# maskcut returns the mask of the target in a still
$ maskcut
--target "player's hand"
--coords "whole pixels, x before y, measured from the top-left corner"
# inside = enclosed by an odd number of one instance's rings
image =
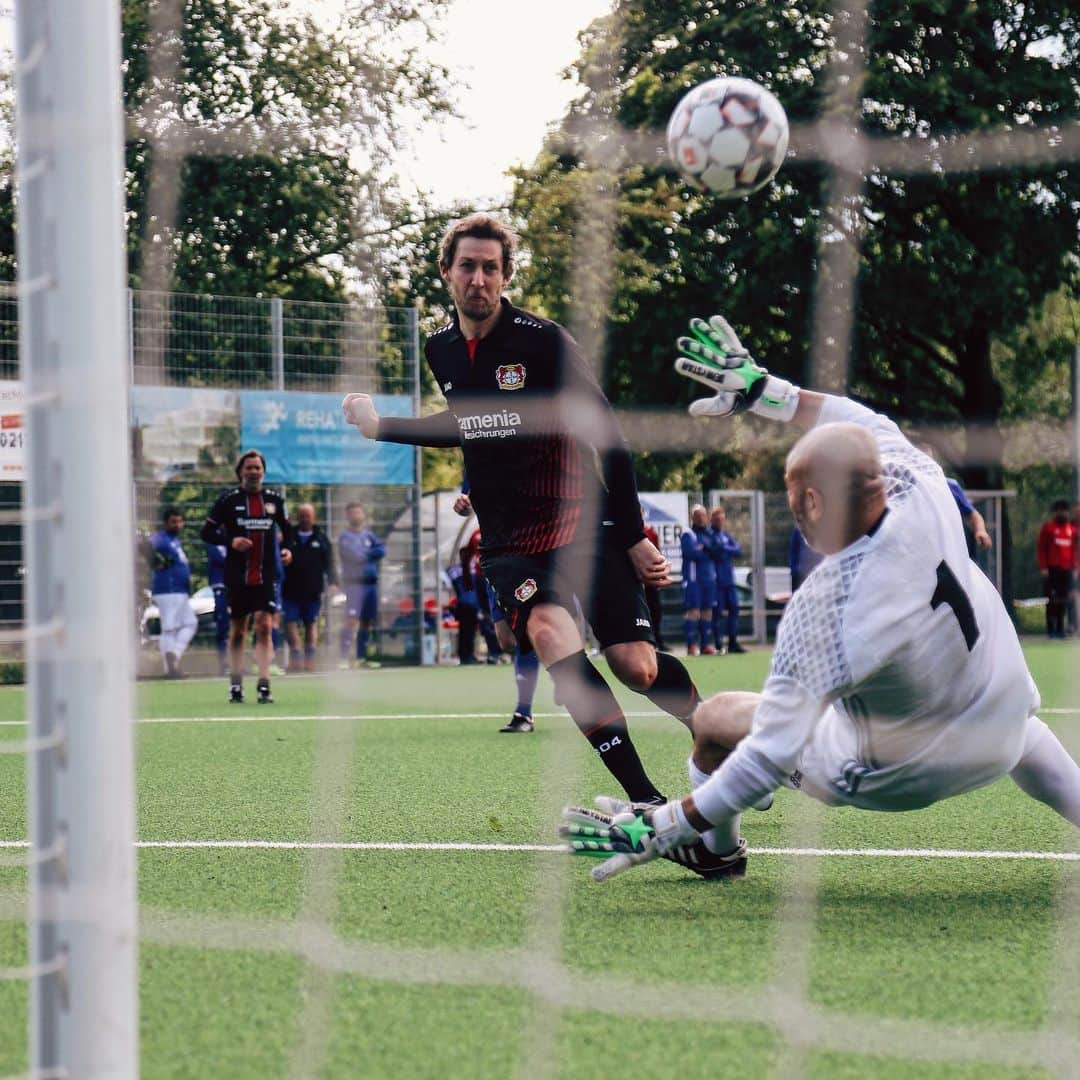
[[[658,587],[670,584],[670,563],[648,538],[643,538],[626,550],[638,579],[645,585]]]
[[[594,800],[598,809],[582,807],[567,807],[563,811],[559,835],[567,839],[570,853],[604,860],[590,871],[594,880],[602,881],[661,856],[678,846],[695,842],[700,836],[678,814],[678,804],[671,802],[658,806],[631,803],[613,797],[599,796]]]
[[[594,880],[602,881],[633,866],[650,861],[659,856],[653,837],[652,826],[644,819],[647,811],[631,809],[618,813],[572,806],[564,808],[558,834],[567,840],[570,854],[602,859],[590,872]],[[597,805],[604,806],[604,796],[596,799]]]
[[[728,416],[739,412],[750,411],[781,420],[791,420],[798,403],[798,388],[785,380],[773,376],[763,367],[755,363],[733,329],[722,316],[714,315],[708,322],[694,317],[690,323],[690,336],[677,339],[677,347],[681,355],[675,362],[676,371],[711,388],[715,395],[691,403],[689,411],[692,416]]]
[[[984,550],[989,550],[992,546],[992,539],[984,527],[983,529],[974,531],[973,537],[975,545]]]
[[[250,550],[253,546],[253,541],[245,537],[238,536],[233,538],[230,545],[233,550],[241,552]]]
[[[346,423],[356,426],[367,438],[375,438],[378,430],[379,418],[370,395],[361,393],[349,393],[344,396],[342,403],[342,412]]]
[[[283,548],[281,550],[281,555],[282,565],[286,567],[290,565],[293,558],[292,553],[289,549]]]
[[[458,495],[453,504],[452,508],[454,513],[463,517],[469,517],[472,513],[472,506],[470,496],[463,493]]]

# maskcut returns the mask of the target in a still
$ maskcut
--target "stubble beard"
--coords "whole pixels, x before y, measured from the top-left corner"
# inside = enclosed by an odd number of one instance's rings
[[[469,297],[464,297],[460,306],[461,313],[472,320],[481,321],[489,317],[495,310],[496,304],[487,297],[474,295]]]

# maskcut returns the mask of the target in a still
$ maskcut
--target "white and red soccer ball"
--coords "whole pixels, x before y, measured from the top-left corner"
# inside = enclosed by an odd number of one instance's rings
[[[734,77],[717,77],[694,87],[679,102],[673,111],[667,129],[668,153],[683,179],[696,188],[709,191],[720,198],[733,199],[748,195],[769,183],[784,160],[789,138],[789,126],[783,107],[771,92],[749,79]]]

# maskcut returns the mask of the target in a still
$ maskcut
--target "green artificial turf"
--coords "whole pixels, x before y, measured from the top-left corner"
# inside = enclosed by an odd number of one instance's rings
[[[938,1058],[900,1046],[862,1056],[837,1048],[813,1017],[856,1031],[884,1024],[953,1026],[974,1044],[986,1030],[1031,1040],[1052,1021],[1060,959],[1060,903],[1080,864],[1014,859],[753,855],[744,881],[708,884],[667,863],[658,863],[598,886],[587,876],[592,863],[545,850],[347,850],[255,848],[141,848],[139,858],[142,1071],[145,1077],[284,1077],[304,1072],[322,1077],[506,1077],[536,1070],[557,1077],[768,1077],[797,1068],[807,1077],[1035,1077],[1053,1072],[1001,1060],[989,1046],[983,1062],[939,1039]],[[552,702],[549,681],[542,676],[537,705],[537,733],[510,738],[496,733],[515,701],[511,668],[393,669],[275,680],[273,707],[228,706],[222,680],[140,684],[136,730],[139,834],[142,841],[338,841],[366,843],[553,844],[558,805],[614,789],[594,754]],[[814,810],[803,796],[783,790],[770,812],[746,814],[743,830],[752,847],[852,848],[1049,851],[1076,850],[1075,832],[1007,781],[905,816]],[[631,731],[652,776],[672,796],[686,789],[687,732],[667,717],[632,718]],[[1032,641],[1027,652],[1047,710],[1080,708],[1073,677],[1080,648]],[[26,1071],[27,998],[23,984],[0,982],[0,1076]],[[761,686],[769,654],[757,650],[744,657],[697,658],[688,662],[702,692]],[[23,870],[0,869],[0,967],[26,963],[26,932],[17,915],[26,888]],[[19,755],[0,755],[0,839],[26,836],[24,763]],[[1076,747],[1080,713],[1046,713],[1044,718]],[[0,690],[0,721],[23,717],[23,691]],[[808,1016],[806,1031],[791,1037],[789,998]],[[627,711],[655,712],[643,697],[619,691]],[[0,741],[24,738],[24,727],[0,724]],[[323,926],[315,947],[303,935],[309,918]]]

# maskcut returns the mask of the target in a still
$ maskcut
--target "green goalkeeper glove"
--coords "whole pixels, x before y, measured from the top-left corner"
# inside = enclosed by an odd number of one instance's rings
[[[792,420],[798,405],[799,387],[772,375],[753,360],[730,325],[722,316],[716,315],[706,321],[696,318],[690,321],[690,337],[680,337],[676,344],[681,355],[675,362],[675,371],[714,389],[714,397],[693,401],[688,410],[692,416],[726,416],[745,411],[783,421]]]
[[[675,847],[695,842],[700,836],[685,820],[677,803],[671,802],[658,806],[629,802],[599,795],[595,800],[598,810],[582,807],[568,807],[563,810],[563,823],[558,834],[568,840],[568,848],[572,854],[603,859],[590,873],[595,881],[603,881],[628,869],[665,855]]]

